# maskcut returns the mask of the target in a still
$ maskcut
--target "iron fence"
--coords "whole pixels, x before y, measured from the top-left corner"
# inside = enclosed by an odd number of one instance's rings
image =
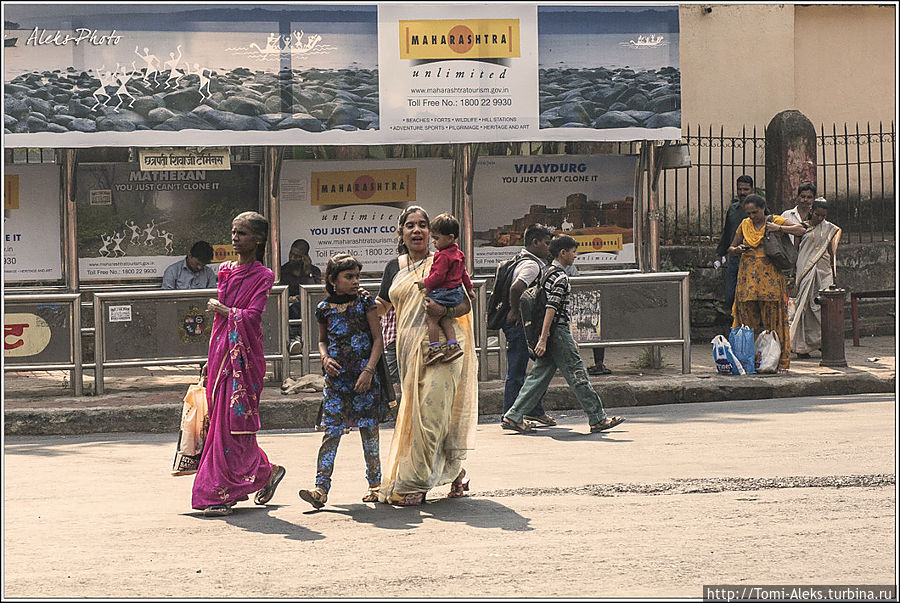
[[[765,197],[765,130],[742,128],[740,135],[726,135],[723,126],[716,133],[712,126],[687,125],[683,139],[691,154],[691,167],[662,171],[659,184],[660,229],[662,244],[689,245],[716,242],[720,234],[725,212],[735,194],[735,179],[744,173],[753,177],[757,191]],[[844,230],[843,240],[849,242],[893,241],[895,218],[895,130],[892,121],[887,131],[880,122],[876,131],[868,122],[865,127],[833,124],[829,130],[822,124],[817,135],[817,194],[826,198],[831,206],[829,219]]]

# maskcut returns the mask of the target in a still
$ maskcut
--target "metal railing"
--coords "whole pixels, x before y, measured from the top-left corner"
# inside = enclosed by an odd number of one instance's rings
[[[682,353],[682,374],[689,374],[691,370],[690,303],[689,272],[638,273],[630,270],[624,270],[612,275],[590,275],[570,277],[570,327],[579,349],[643,346],[680,345]],[[571,306],[572,301],[580,292],[594,296],[597,315],[591,322],[598,333],[589,337],[582,335],[584,329],[579,329],[577,323],[584,320]],[[499,330],[500,356],[500,379],[506,375],[505,338]],[[621,326],[610,335],[610,325],[622,322]],[[668,305],[677,296],[677,306],[673,308]],[[629,324],[629,316],[636,317]],[[658,315],[659,320],[653,319],[652,315]],[[616,286],[627,285],[616,290]],[[595,299],[602,295],[605,299]],[[649,329],[642,333],[640,329]]]
[[[305,375],[310,373],[312,369],[312,361],[321,359],[317,344],[313,347],[313,342],[318,342],[317,323],[315,317],[315,309],[318,303],[326,297],[325,285],[300,285],[300,291],[302,323],[308,325],[303,332],[303,348],[301,364],[301,373]],[[471,279],[476,296],[472,306],[472,310],[474,318],[473,325],[476,353],[479,359],[479,381],[488,379],[487,366],[487,358],[488,350],[486,345],[487,331],[485,280],[481,279]],[[366,289],[376,297],[380,281],[371,282],[361,282],[361,287]]]
[[[4,372],[48,370],[69,370],[75,397],[83,394],[83,368],[82,361],[80,300],[82,295],[78,293],[62,294],[4,295],[5,324],[4,329]],[[62,304],[68,307],[67,319],[59,327],[68,333],[59,354],[65,353],[67,361],[62,362],[50,347],[54,337],[53,326],[39,314],[54,308],[54,304]],[[43,322],[39,330],[47,329],[49,333],[25,335],[26,326],[8,323],[12,315],[19,313],[31,315]],[[44,346],[39,350],[30,349],[31,354],[24,356],[21,363],[16,361],[16,356],[6,354],[7,351],[13,352],[19,345],[32,345],[30,340],[35,337],[47,340],[36,344]],[[33,310],[29,312],[15,312],[18,310]],[[43,355],[47,360],[40,360]],[[29,323],[29,327],[36,326]]]
[[[720,235],[725,213],[735,194],[735,181],[742,173],[753,177],[756,188],[763,195],[766,187],[765,177],[766,129],[743,127],[739,135],[726,135],[723,125],[716,132],[711,125],[704,127],[685,125],[683,141],[691,153],[691,167],[663,170],[659,182],[660,231],[663,244],[698,244],[715,242]],[[817,137],[817,194],[826,198],[831,206],[829,219],[845,231],[845,241],[869,242],[893,240],[896,207],[895,198],[895,130],[893,121],[887,127],[880,122],[876,128],[869,124],[819,126]]]
[[[205,313],[206,300],[217,295],[216,289],[196,290],[155,290],[94,293],[94,364],[84,364],[85,368],[93,367],[95,372],[95,394],[104,394],[105,371],[110,368],[167,366],[206,361],[211,322],[205,333],[193,337],[185,331],[181,340],[184,345],[178,345],[169,329],[180,329],[185,321],[174,312],[177,323],[145,324],[153,321],[154,311],[161,301],[198,301],[197,311]],[[267,306],[274,300],[275,308],[263,313],[264,359],[275,363],[276,373],[289,374],[289,357],[287,351],[287,286],[272,287]],[[111,325],[118,322],[132,322],[133,304],[152,302],[142,321],[134,321],[134,326],[116,342],[110,340],[114,329]],[[162,349],[147,350],[151,341],[164,344]],[[130,339],[153,334],[154,339],[146,338],[136,344]],[[110,358],[114,344],[118,344],[118,358]],[[115,319],[109,318],[111,313],[120,315]],[[116,303],[120,309],[110,309]],[[163,341],[165,334],[171,338]]]

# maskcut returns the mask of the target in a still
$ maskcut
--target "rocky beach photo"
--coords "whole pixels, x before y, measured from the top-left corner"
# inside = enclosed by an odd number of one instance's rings
[[[681,127],[680,71],[673,67],[642,70],[597,67],[593,68],[542,68],[539,72],[540,129],[564,127],[604,129],[619,128],[648,128]]]
[[[124,73],[71,68],[22,74],[4,84],[4,133],[50,133],[152,130],[170,131],[193,130],[272,131],[297,129],[312,132],[331,130],[377,130],[379,126],[378,69],[359,68],[287,70],[272,73],[239,67],[220,73],[205,69],[187,73],[164,71],[147,73],[146,68]]]

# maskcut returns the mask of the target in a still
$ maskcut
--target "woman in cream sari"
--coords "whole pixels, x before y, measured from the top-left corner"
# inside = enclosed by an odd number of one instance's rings
[[[460,497],[469,488],[463,464],[467,451],[472,449],[477,418],[477,366],[470,303],[467,299],[457,308],[446,309],[424,296],[416,284],[428,275],[433,260],[429,248],[430,232],[428,216],[422,207],[411,206],[401,214],[398,226],[400,256],[385,268],[381,290],[377,299],[380,313],[388,311],[392,305],[396,311],[397,331],[397,357],[402,387],[402,394],[388,459],[384,466],[379,501],[404,506],[423,504],[427,492],[436,486],[451,483],[450,497]],[[444,314],[456,318],[455,329],[464,354],[453,361],[424,366],[423,357],[428,341],[425,311],[437,315]]]
[[[800,241],[798,258],[796,267],[797,283],[796,297],[789,317],[791,349],[796,352],[799,358],[809,358],[809,351],[821,348],[821,308],[814,301],[819,290],[826,288],[834,283],[836,275],[836,251],[842,232],[840,228],[826,220],[828,209],[827,202],[822,198],[814,200],[808,224],[810,228]]]

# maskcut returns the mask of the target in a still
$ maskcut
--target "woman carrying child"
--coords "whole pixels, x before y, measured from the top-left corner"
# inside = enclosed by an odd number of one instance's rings
[[[459,237],[459,221],[449,213],[443,213],[434,218],[430,225],[432,241],[437,249],[429,274],[424,280],[416,283],[419,289],[427,291],[427,296],[446,308],[454,308],[462,303],[465,294],[469,300],[474,299],[473,286],[465,267],[465,257],[456,243]],[[463,355],[453,325],[455,320],[446,315],[439,317],[426,314],[426,322],[429,339],[429,346],[424,359],[424,365],[429,366],[439,361],[450,362]],[[445,345],[440,344],[440,334],[442,330],[447,341]]]
[[[359,288],[361,263],[351,254],[337,254],[329,260],[326,267],[325,282],[328,297],[318,305],[315,312],[319,327],[319,350],[325,375],[325,386],[323,396],[323,424],[325,429],[318,455],[315,489],[298,491],[299,497],[317,509],[325,505],[330,488],[336,453],[345,427],[358,426],[362,441],[369,488],[362,502],[377,502],[381,476],[379,453],[379,423],[386,409],[376,368],[383,350],[382,332],[374,298],[367,293],[360,295]]]

